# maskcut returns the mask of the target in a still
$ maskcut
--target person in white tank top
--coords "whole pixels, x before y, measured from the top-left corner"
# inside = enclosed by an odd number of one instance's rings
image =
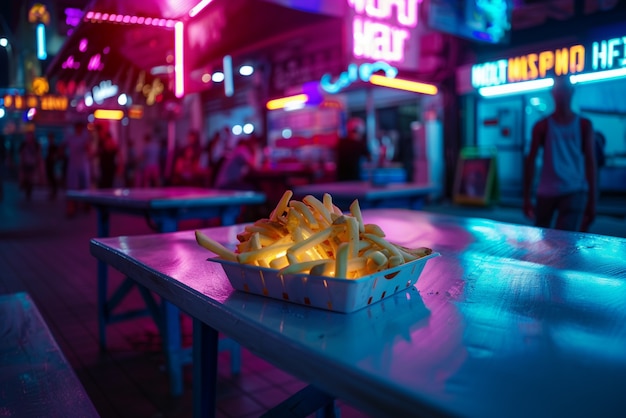
[[[533,128],[530,150],[526,160],[526,166],[524,178],[524,214],[534,221],[535,226],[575,231],[587,231],[595,217],[596,205],[596,180],[597,172],[594,154],[593,131],[591,121],[576,114],[571,108],[571,101],[573,94],[573,88],[567,77],[556,77],[552,92],[555,108],[552,114],[536,123]],[[536,203],[532,205],[532,192],[535,176],[536,159],[540,147],[543,147],[542,167],[536,192]]]

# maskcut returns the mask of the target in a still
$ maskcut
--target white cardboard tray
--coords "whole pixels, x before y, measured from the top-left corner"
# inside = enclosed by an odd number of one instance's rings
[[[433,253],[416,260],[389,269],[356,279],[343,279],[302,274],[279,274],[278,270],[242,264],[217,258],[209,258],[208,261],[221,263],[229,280],[234,289],[241,291],[332,311],[348,313],[356,311],[387,298],[402,290],[414,285],[418,279],[427,261],[440,253]]]

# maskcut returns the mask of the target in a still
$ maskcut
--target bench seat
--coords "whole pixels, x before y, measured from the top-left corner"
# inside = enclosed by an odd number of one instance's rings
[[[98,417],[96,410],[76,375],[60,349],[33,301],[27,293],[0,295],[0,416],[19,417]]]

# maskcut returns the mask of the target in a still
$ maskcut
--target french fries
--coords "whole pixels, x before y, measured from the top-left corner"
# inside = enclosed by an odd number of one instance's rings
[[[310,194],[300,201],[292,200],[293,192],[286,191],[268,218],[261,219],[246,227],[237,236],[239,243],[233,252],[199,231],[195,231],[198,244],[226,260],[257,266],[278,269],[281,274],[303,273],[338,278],[354,279],[401,265],[432,253],[431,249],[425,247],[411,249],[392,243],[385,239],[384,231],[376,224],[364,224],[359,204],[356,199],[350,206],[349,213],[344,213],[333,203],[330,194],[324,194],[322,202]]]

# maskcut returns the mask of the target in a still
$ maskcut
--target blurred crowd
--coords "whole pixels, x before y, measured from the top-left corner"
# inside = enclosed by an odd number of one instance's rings
[[[8,177],[10,173],[15,173],[25,199],[30,201],[35,187],[47,187],[49,200],[57,199],[60,190],[79,190],[101,188],[134,187],[187,186],[234,189],[248,189],[252,186],[248,180],[249,174],[260,161],[260,142],[255,136],[241,137],[235,142],[227,129],[219,131],[203,144],[198,130],[190,130],[184,139],[169,149],[167,140],[156,133],[145,133],[140,139],[128,138],[122,143],[106,125],[77,122],[60,133],[53,131],[41,133],[32,126],[16,140],[9,141],[4,137],[0,137],[0,180]],[[67,216],[73,216],[77,209],[68,203]],[[2,190],[0,181],[0,199]]]

